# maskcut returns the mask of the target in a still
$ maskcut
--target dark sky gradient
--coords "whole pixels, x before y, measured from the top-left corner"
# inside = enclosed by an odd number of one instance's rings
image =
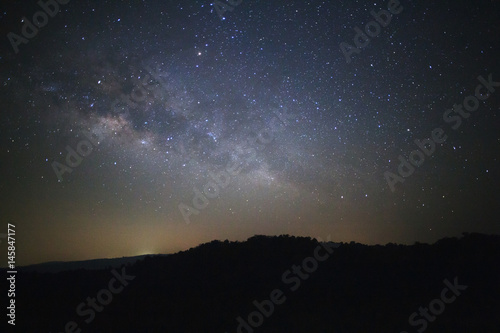
[[[498,1],[401,1],[402,11],[347,63],[339,45],[343,42],[353,45],[354,27],[363,27],[373,19],[369,11],[387,9],[387,2],[349,1],[243,1],[221,19],[208,1],[75,1],[69,2],[15,54],[7,35],[10,31],[20,35],[23,15],[30,19],[40,9],[35,1],[6,1],[0,5],[1,42],[0,71],[2,117],[0,136],[1,232],[6,232],[8,222],[16,224],[17,263],[21,265],[56,260],[73,260],[177,252],[214,239],[244,240],[255,234],[317,236],[331,235],[334,241],[355,241],[370,244],[429,242],[467,232],[499,233],[500,86],[455,130],[443,120],[443,113],[473,94],[481,76],[500,83],[500,5]],[[413,141],[429,138],[434,128],[441,128],[447,137],[411,176],[391,190],[383,173],[397,173],[399,155],[406,157],[417,147]],[[208,189],[208,205],[189,216],[188,224],[179,207],[193,207],[194,188],[199,190],[231,165],[239,168],[217,194]],[[64,165],[68,146],[76,150],[88,130],[100,137],[92,152],[59,180],[52,166],[55,161]],[[121,96],[133,94],[139,103],[120,101]]]

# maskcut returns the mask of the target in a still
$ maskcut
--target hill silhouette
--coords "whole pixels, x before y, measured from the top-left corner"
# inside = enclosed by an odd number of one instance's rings
[[[46,273],[44,272],[54,273],[71,270],[85,269],[90,270],[108,269],[115,268],[132,263],[145,258],[147,255],[140,255],[138,256],[115,258],[98,259],[78,261],[71,261],[67,262],[63,261],[57,261],[49,262],[18,267],[18,271],[25,272],[33,272]]]
[[[213,241],[188,250],[167,256],[150,256],[117,269],[87,270],[83,269],[54,273],[24,272],[17,275],[16,288],[16,332],[221,332],[350,332],[499,332],[500,288],[500,236],[464,233],[462,238],[446,238],[432,244],[369,246],[356,243],[322,243],[308,237],[278,236],[254,236],[243,242]],[[419,313],[421,307],[435,309],[427,314]],[[415,313],[412,325],[408,320]]]

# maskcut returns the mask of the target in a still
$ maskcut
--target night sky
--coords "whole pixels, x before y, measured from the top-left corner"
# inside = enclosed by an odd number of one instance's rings
[[[496,1],[383,1],[236,1],[229,2],[179,1],[69,1],[50,15],[36,15],[37,32],[24,28],[30,39],[22,36],[23,27],[42,8],[34,1],[3,1],[0,7],[0,100],[2,106],[0,132],[0,233],[7,233],[7,222],[16,225],[16,263],[22,265],[57,260],[78,260],[176,252],[216,239],[244,240],[256,234],[310,236],[372,244],[428,242],[466,232],[499,233],[500,79],[500,3]],[[370,12],[388,11],[388,4],[395,14],[379,16],[380,26]],[[419,148],[415,142],[434,137],[436,142]]]

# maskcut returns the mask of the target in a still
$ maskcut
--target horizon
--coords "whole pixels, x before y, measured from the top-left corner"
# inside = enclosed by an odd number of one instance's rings
[[[98,264],[63,264],[42,266],[21,270],[18,283],[10,282],[10,288],[16,292],[18,313],[11,310],[9,323],[24,331],[75,332],[138,332],[189,331],[253,333],[258,332],[362,332],[381,331],[386,328],[394,332],[407,333],[409,327],[419,327],[420,332],[428,328],[441,332],[493,332],[498,327],[496,318],[499,271],[497,267],[500,254],[500,235],[465,233],[461,239],[448,237],[435,244],[368,246],[353,242],[341,244],[304,237],[256,235],[244,242],[214,241],[179,254],[150,256]]]
[[[284,234],[278,235],[268,235],[256,234],[242,241],[238,240],[220,239],[214,239],[210,241],[201,243],[195,246],[194,246],[174,252],[168,253],[145,253],[128,256],[112,257],[92,258],[72,260],[58,260],[41,262],[22,265],[18,265],[18,267],[24,267],[54,263],[69,263],[102,260],[112,260],[126,258],[132,258],[145,256],[168,255],[173,255],[208,244],[215,241],[222,242],[228,241],[231,243],[242,243],[246,242],[251,238],[258,236],[271,237],[275,237],[286,236],[304,238],[310,238],[319,242],[320,243],[326,243],[349,244],[353,242],[359,244],[366,246],[386,246],[390,244],[409,246],[413,246],[418,244],[423,245],[432,245],[441,240],[452,238],[461,239],[467,234],[476,234],[488,236],[500,236],[500,234],[493,234],[470,232],[463,232],[457,236],[448,236],[440,238],[432,242],[424,242],[416,241],[413,243],[404,243],[390,242],[382,244],[380,243],[375,243],[371,244],[353,241],[320,240],[314,237],[308,236],[297,236]],[[0,269],[7,269],[8,267],[0,266]]]

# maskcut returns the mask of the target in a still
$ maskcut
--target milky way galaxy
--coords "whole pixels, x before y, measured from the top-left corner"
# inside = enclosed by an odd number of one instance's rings
[[[41,9],[38,4],[1,4],[2,39],[0,77],[2,85],[1,165],[2,221],[13,221],[18,227],[19,261],[25,264],[53,260],[71,260],[155,253],[170,253],[216,239],[243,240],[255,234],[291,234],[373,244],[427,242],[468,231],[499,233],[498,159],[500,148],[498,108],[500,88],[480,88],[486,98],[455,130],[443,120],[443,114],[474,93],[480,76],[499,82],[499,2],[432,1],[423,5],[400,0],[401,11],[362,47],[356,49],[356,34],[376,34],[362,29],[382,10],[388,10],[388,2],[340,1],[292,1],[287,3],[245,0],[220,16],[213,3],[200,1],[71,1],[63,5],[33,37],[14,46],[7,33],[22,35],[23,24]],[[417,147],[414,142],[431,137],[434,128],[442,128],[448,139],[435,145],[435,149],[415,171],[391,187],[384,173],[398,174],[399,156],[406,160]],[[349,43],[355,50],[346,62],[345,47]]]

